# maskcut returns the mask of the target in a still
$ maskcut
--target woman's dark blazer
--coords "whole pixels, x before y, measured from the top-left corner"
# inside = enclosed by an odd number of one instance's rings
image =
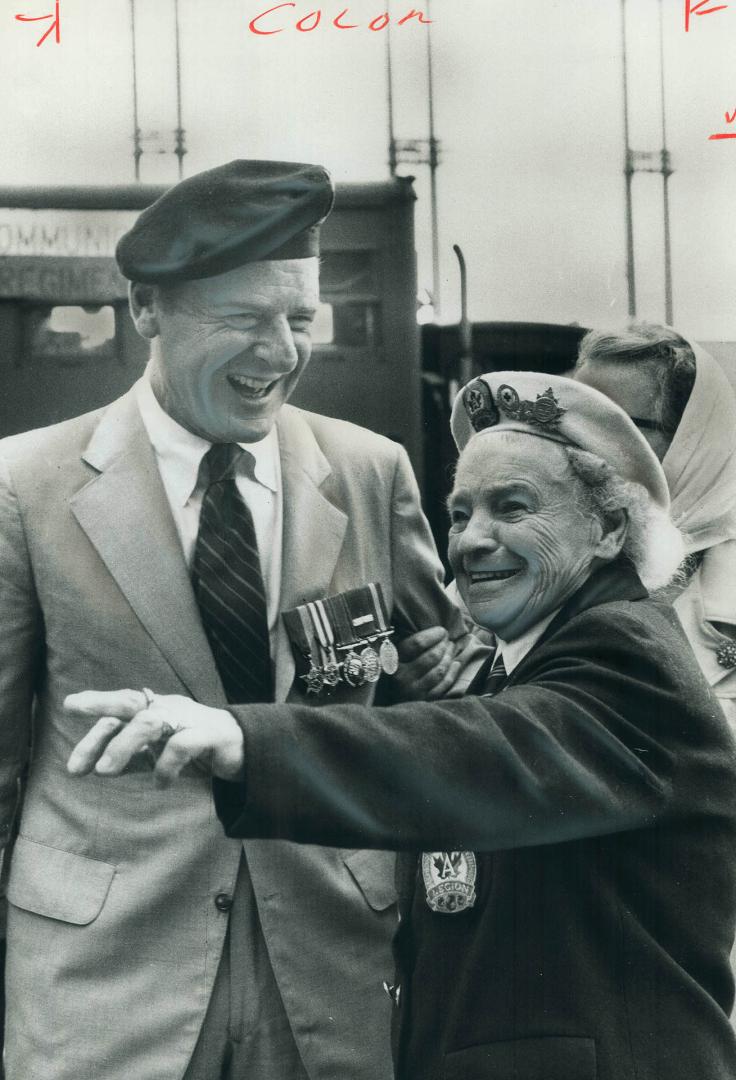
[[[430,911],[421,872],[408,874],[411,885],[397,945],[401,992],[397,1009],[397,1074],[418,1080],[735,1080],[736,1044],[728,1019],[734,992],[728,959],[736,920],[736,748],[671,608],[651,600],[633,571],[618,561],[595,574],[559,613],[498,694],[384,708],[288,706],[233,708],[245,733],[246,767],[242,784],[215,783],[216,806],[228,834],[355,847],[375,846],[410,851],[474,851],[477,857],[476,904],[454,915]]]

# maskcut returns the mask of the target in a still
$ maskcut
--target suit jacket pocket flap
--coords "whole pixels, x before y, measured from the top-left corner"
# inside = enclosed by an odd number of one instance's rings
[[[396,855],[392,852],[373,850],[359,850],[345,856],[345,863],[372,910],[381,911],[397,902],[396,863]]]
[[[443,1061],[442,1080],[521,1080],[582,1080],[596,1080],[597,1074],[595,1041],[591,1038],[550,1036],[503,1041],[475,1046],[448,1054]]]
[[[108,893],[115,871],[115,866],[77,854],[48,846],[20,836],[16,840],[12,857],[7,899],[15,906],[42,916],[78,925],[88,925],[99,915]]]

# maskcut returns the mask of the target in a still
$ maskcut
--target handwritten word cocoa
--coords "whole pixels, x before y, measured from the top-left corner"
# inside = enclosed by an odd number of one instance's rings
[[[39,21],[52,20],[51,25],[36,43],[36,47],[40,47],[49,37],[53,32],[55,35],[55,41],[58,45],[61,39],[60,34],[60,0],[55,0],[55,8],[54,12],[44,15],[38,16],[31,16],[23,14],[15,14],[15,20],[22,22],[35,22]]]
[[[291,24],[295,30],[302,33],[312,32],[322,26],[342,30],[366,29],[373,32],[383,31],[393,21],[387,11],[377,14],[367,25],[352,21],[349,7],[343,8],[338,14],[331,18],[319,8],[311,10],[292,23],[293,14],[284,10],[297,8],[296,2],[278,3],[256,15],[248,24],[251,33],[261,36],[268,36],[284,32]],[[398,27],[408,24],[428,24],[432,22],[422,11],[413,8],[400,18],[393,20]]]

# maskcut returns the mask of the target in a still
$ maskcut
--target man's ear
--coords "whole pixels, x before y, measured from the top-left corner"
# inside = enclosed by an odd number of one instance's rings
[[[129,309],[137,331],[142,338],[151,340],[159,335],[157,290],[155,285],[134,282],[130,282],[128,288]]]
[[[610,561],[617,557],[621,551],[627,535],[629,522],[627,511],[621,508],[606,513],[600,520],[602,534],[595,549],[595,555],[606,561]]]

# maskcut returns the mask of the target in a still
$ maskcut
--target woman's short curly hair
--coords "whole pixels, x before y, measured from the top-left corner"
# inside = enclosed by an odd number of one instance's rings
[[[696,361],[692,348],[682,336],[667,326],[645,322],[631,324],[628,329],[616,332],[591,330],[580,341],[576,370],[588,363],[593,364],[597,361],[616,362],[623,364],[648,363],[656,371],[660,389],[658,400],[658,421],[666,435],[672,438],[681,420],[695,381]]]
[[[644,487],[636,482],[624,480],[603,460],[596,455],[571,446],[564,446],[565,451],[572,471],[579,481],[589,509],[605,521],[616,511],[624,510],[629,521],[622,554],[630,560],[646,588],[652,591],[668,584],[676,573],[684,555],[683,539],[667,513],[653,503]]]

